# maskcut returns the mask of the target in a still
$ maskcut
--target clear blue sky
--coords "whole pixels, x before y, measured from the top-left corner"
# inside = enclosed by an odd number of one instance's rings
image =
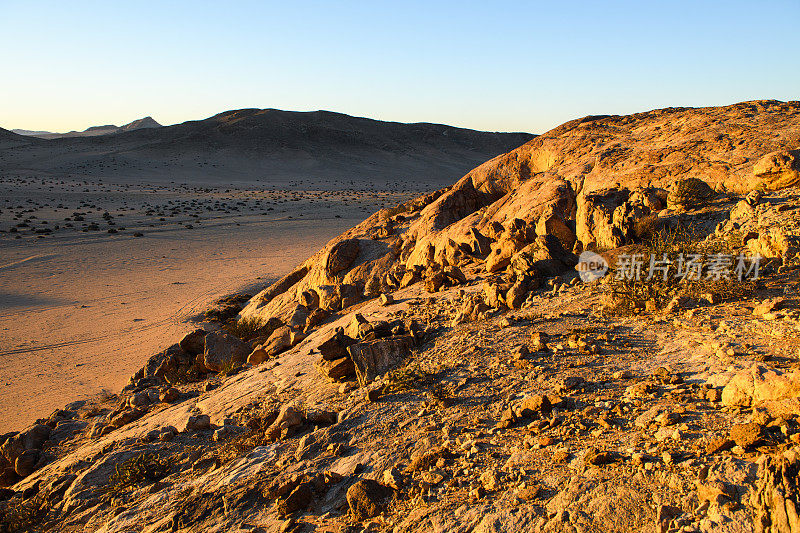
[[[485,130],[541,132],[578,115],[612,113],[624,114],[661,107],[721,105],[752,99],[800,100],[800,0],[746,2],[548,1],[361,1],[357,2],[253,1],[23,1],[0,0],[0,34],[4,38],[0,55],[0,123],[1,127],[64,131],[109,123],[121,124],[149,114],[164,125],[201,118],[229,109],[251,107],[309,110],[325,109],[386,120],[438,122]]]

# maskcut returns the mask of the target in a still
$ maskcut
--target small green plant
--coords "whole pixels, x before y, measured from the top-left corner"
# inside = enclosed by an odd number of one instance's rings
[[[132,488],[141,485],[155,482],[168,475],[170,468],[169,460],[160,456],[156,453],[143,453],[132,458],[117,464],[109,479],[108,492],[113,496],[119,496],[127,492]]]
[[[224,362],[221,366],[219,373],[222,376],[227,376],[231,374],[235,373],[235,371],[241,367],[241,363],[237,360],[232,357]]]

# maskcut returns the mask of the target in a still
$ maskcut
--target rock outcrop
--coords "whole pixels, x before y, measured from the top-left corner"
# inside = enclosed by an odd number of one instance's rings
[[[503,274],[516,256],[543,236],[553,236],[566,254],[587,249],[609,249],[632,243],[658,228],[673,214],[701,208],[722,198],[726,192],[749,192],[762,179],[769,189],[791,184],[797,171],[798,102],[757,101],[716,108],[668,108],[627,116],[593,116],[568,122],[511,151],[477,167],[452,186],[380,212],[334,240],[288,276],[255,297],[241,312],[241,317],[268,319],[276,316],[286,322],[299,304],[312,313],[314,306],[329,312],[346,308],[377,294],[422,281],[437,291],[442,278],[435,272],[445,267],[483,264],[488,274]],[[794,244],[763,244],[767,248],[790,248]],[[521,286],[517,286],[513,300],[524,299]],[[574,259],[567,259],[563,268],[569,268]],[[558,274],[552,268],[541,276]]]

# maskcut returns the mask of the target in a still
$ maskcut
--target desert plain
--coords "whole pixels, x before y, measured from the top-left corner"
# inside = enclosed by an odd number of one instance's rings
[[[216,298],[235,293],[256,293],[292,269],[332,238],[387,204],[393,205],[433,186],[429,183],[382,183],[377,187],[354,181],[311,179],[266,183],[255,180],[226,183],[207,177],[180,184],[170,176],[150,176],[146,182],[129,183],[116,177],[74,176],[67,178],[14,174],[0,178],[0,276],[0,392],[0,432],[20,430],[43,414],[74,400],[115,394],[147,358],[197,326],[203,312]]]

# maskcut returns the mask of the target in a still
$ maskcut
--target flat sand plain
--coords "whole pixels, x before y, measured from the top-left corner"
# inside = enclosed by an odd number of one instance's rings
[[[249,184],[192,186],[164,181],[146,184],[117,184],[94,177],[90,179],[7,176],[0,178],[0,414],[0,432],[20,429],[73,400],[118,392],[151,355],[163,349],[197,326],[194,318],[219,296],[244,291],[256,291],[292,269],[336,235],[353,226],[384,205],[393,205],[423,191],[401,190],[396,186],[382,190],[357,189],[358,184],[297,182],[271,186]]]

